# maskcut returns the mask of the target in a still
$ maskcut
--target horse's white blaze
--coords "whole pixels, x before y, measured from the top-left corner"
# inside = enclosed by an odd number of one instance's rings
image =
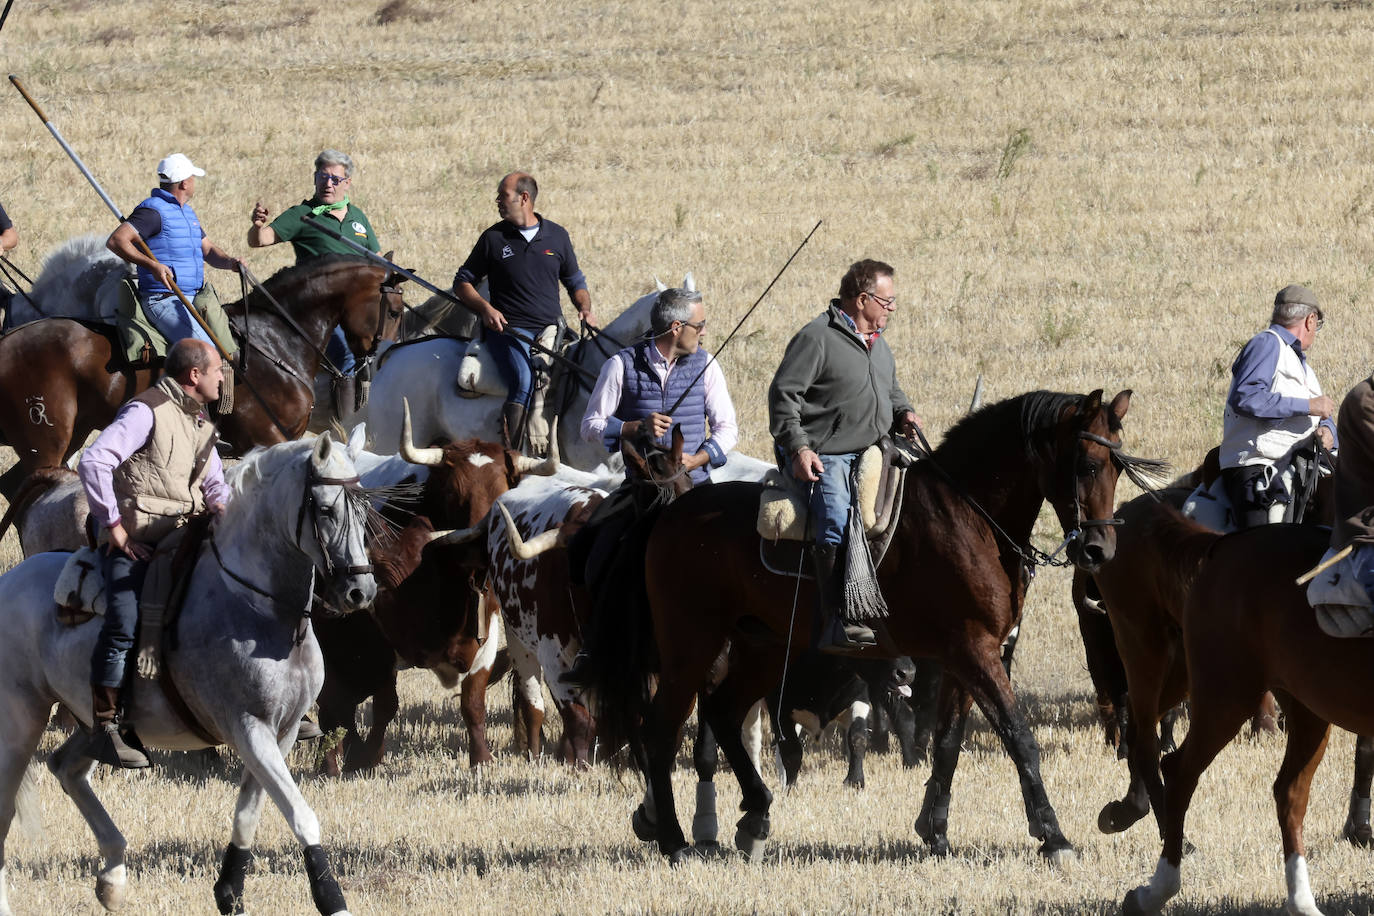
[[[1285,863],[1285,877],[1288,890],[1286,905],[1287,912],[1293,916],[1321,916],[1310,887],[1308,872],[1304,856],[1295,853],[1290,855]]]

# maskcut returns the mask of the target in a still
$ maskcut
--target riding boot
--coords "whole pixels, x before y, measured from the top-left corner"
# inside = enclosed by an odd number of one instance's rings
[[[836,574],[836,566],[839,547],[833,544],[817,544],[812,546],[812,551],[817,587],[817,619],[813,629],[813,646],[823,652],[835,654],[847,654],[855,650],[876,644],[875,635],[869,627],[843,618],[838,599],[840,583]]]
[[[126,742],[121,734],[117,711],[120,688],[92,685],[93,717],[90,739],[84,751],[86,756],[119,768],[147,768],[151,763],[142,751]],[[130,743],[138,743],[130,729]]]
[[[335,413],[340,423],[347,424],[356,412],[356,382],[354,376],[341,376],[333,380],[332,389]]]
[[[558,678],[559,682],[573,687],[584,688],[590,685],[593,681],[596,673],[595,665],[586,645],[577,653],[571,666]]]
[[[320,727],[307,716],[303,716],[300,721],[298,728],[296,739],[297,742],[303,742],[315,740],[323,737],[324,733]]]
[[[506,402],[503,407],[502,418],[503,416],[502,444],[506,449],[520,450],[523,439],[525,413],[525,406],[517,402]]]

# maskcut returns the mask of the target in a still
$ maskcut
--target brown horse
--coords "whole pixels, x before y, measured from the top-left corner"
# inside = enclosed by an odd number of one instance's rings
[[[298,437],[304,432],[313,400],[312,380],[327,336],[335,325],[342,325],[352,349],[360,355],[371,353],[391,311],[398,313],[402,305],[396,277],[364,260],[346,256],[331,256],[278,272],[262,286],[290,311],[295,327],[277,313],[260,290],[226,308],[240,338],[233,413],[220,421],[221,435],[238,452]],[[157,374],[152,368],[131,369],[124,362],[110,326],[92,326],[68,319],[44,319],[20,326],[0,339],[0,443],[14,447],[19,463],[0,477],[0,491],[10,497],[32,469],[61,466],[93,431],[105,427],[114,417],[121,404],[150,386]]]
[[[877,575],[893,611],[880,628],[880,647],[868,654],[937,657],[944,662],[937,747],[917,830],[936,854],[946,853],[949,792],[971,704],[976,701],[1017,766],[1031,834],[1043,841],[1041,852],[1054,860],[1072,854],[1040,779],[1036,742],[1019,710],[1000,658],[1001,645],[1020,617],[1025,589],[1040,555],[1026,545],[1041,506],[1048,498],[1069,538],[1071,560],[1091,570],[1112,557],[1116,533],[1101,522],[1111,518],[1117,473],[1159,467],[1121,454],[1118,434],[1131,397],[1125,390],[1106,406],[1100,390],[1086,396],[1034,392],[982,409],[954,426],[931,460],[917,463],[907,474],[897,532]],[[762,564],[755,524],[761,485],[736,481],[693,489],[666,508],[649,536],[645,565],[647,609],[632,608],[620,641],[608,640],[595,648],[613,663],[595,665],[600,712],[626,730],[647,780],[647,803],[636,812],[635,824],[653,823],[660,851],[675,861],[692,854],[677,819],[669,777],[682,726],[699,691],[701,712],[741,782],[744,801],[735,844],[756,856],[768,835],[771,795],[748,757],[739,735],[748,709],[779,684],[789,659],[809,644],[814,588],[773,574]]]
[[[1308,881],[1302,829],[1312,778],[1325,750],[1331,723],[1363,735],[1374,733],[1374,668],[1369,640],[1330,638],[1320,630],[1303,588],[1294,584],[1295,578],[1318,562],[1329,542],[1329,532],[1307,526],[1269,525],[1217,538],[1195,579],[1183,615],[1183,636],[1191,694],[1189,731],[1179,750],[1164,759],[1164,842],[1161,857],[1149,884],[1130,891],[1122,903],[1125,913],[1157,913],[1181,887],[1184,818],[1201,774],[1250,716],[1266,688],[1283,696],[1288,746],[1273,788],[1283,845],[1289,914],[1319,914]]]

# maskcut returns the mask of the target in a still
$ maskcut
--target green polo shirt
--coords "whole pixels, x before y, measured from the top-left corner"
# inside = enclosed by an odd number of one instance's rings
[[[308,200],[286,210],[270,223],[270,227],[279,239],[290,242],[295,252],[298,265],[313,258],[333,253],[357,255],[357,251],[346,244],[328,235],[304,220],[318,202]],[[342,222],[337,222],[332,215],[322,213],[318,220],[373,252],[378,252],[380,248],[372,228],[365,215],[350,203]]]

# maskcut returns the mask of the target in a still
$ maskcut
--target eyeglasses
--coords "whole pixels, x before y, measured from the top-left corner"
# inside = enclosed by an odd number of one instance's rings
[[[688,322],[682,322],[682,326],[693,328],[699,333],[704,330],[708,319],[704,319],[698,323]]]
[[[870,292],[865,292],[864,294],[884,308],[889,310],[895,308],[895,296],[891,297],[882,297]]]
[[[315,173],[316,183],[326,183],[332,186],[340,185],[349,180],[349,176],[338,176],[323,172],[319,172]]]

